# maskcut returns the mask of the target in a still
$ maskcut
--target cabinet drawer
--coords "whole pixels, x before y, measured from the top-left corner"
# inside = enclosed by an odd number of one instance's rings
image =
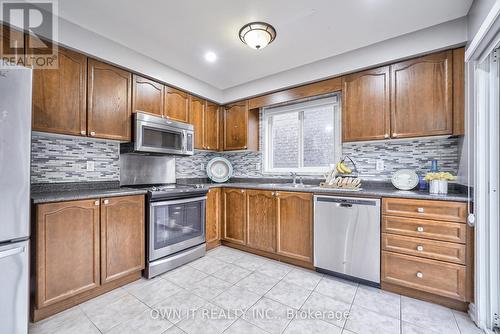
[[[466,225],[464,224],[440,221],[425,220],[421,219],[387,216],[383,216],[382,228],[382,232],[394,234],[418,237],[451,242],[464,243],[466,242]]]
[[[383,198],[383,214],[397,216],[447,221],[464,223],[466,222],[467,210],[466,203],[442,201],[426,200],[414,200],[394,198]]]
[[[438,261],[382,251],[382,281],[423,291],[455,299],[465,301],[465,276],[466,278],[465,266]]]
[[[382,246],[383,250],[407,254],[410,255],[461,264],[465,264],[465,255],[466,249],[465,245],[419,238],[408,237],[382,233]]]

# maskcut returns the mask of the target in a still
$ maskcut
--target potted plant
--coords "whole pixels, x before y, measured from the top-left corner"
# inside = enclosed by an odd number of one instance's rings
[[[444,195],[448,193],[448,181],[456,180],[455,176],[448,172],[431,172],[427,173],[424,179],[430,184],[429,189],[430,194],[440,195]]]

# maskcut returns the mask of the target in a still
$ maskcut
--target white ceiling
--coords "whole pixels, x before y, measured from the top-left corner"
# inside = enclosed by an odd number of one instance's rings
[[[466,15],[473,0],[260,0],[184,0],[180,1],[162,0],[125,1],[121,0],[59,0],[59,16],[80,26],[110,39],[222,90],[242,84],[395,37],[458,18]],[[238,37],[239,28],[250,21],[267,21],[277,29],[277,39],[264,50],[253,50],[242,44]],[[208,63],[203,59],[206,51],[214,51],[219,59],[214,63]]]

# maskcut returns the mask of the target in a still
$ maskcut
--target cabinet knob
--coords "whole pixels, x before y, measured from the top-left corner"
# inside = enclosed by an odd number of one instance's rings
[[[388,139],[390,136],[390,135],[386,133],[384,136],[384,138]]]
[[[99,201],[97,199],[94,203],[95,206],[98,206],[99,205]]]
[[[277,192],[276,191],[275,196],[279,196],[280,194],[281,193]]]
[[[210,149],[209,145],[208,147],[207,145],[206,149]]]
[[[244,193],[246,191],[242,189],[241,188],[241,193]]]
[[[417,229],[418,232],[423,232],[424,230],[425,229],[421,226],[417,227]]]
[[[86,131],[84,130],[83,129],[80,133],[82,134],[80,135],[86,135]]]
[[[420,207],[417,209],[418,213],[424,213],[425,212],[424,208]]]
[[[421,272],[417,272],[416,275],[417,278],[423,278],[423,273]]]
[[[103,202],[105,205],[109,204],[109,200],[108,199],[104,199],[106,200],[103,200]]]
[[[425,249],[424,248],[422,245],[418,245],[416,249],[417,249],[417,251],[421,252]]]
[[[90,134],[91,136],[95,136],[95,132],[93,131],[91,131]]]
[[[392,137],[395,138],[399,135],[396,133],[392,133]]]

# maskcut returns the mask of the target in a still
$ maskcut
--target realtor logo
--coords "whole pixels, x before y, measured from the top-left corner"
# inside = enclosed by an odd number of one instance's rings
[[[16,1],[11,0],[9,1],[0,1],[1,14],[2,22],[11,28],[7,29],[2,25],[2,41],[0,48],[3,63],[20,65],[24,65],[35,68],[50,69],[54,69],[58,67],[57,51],[57,46],[49,41],[57,40],[57,1]]]

